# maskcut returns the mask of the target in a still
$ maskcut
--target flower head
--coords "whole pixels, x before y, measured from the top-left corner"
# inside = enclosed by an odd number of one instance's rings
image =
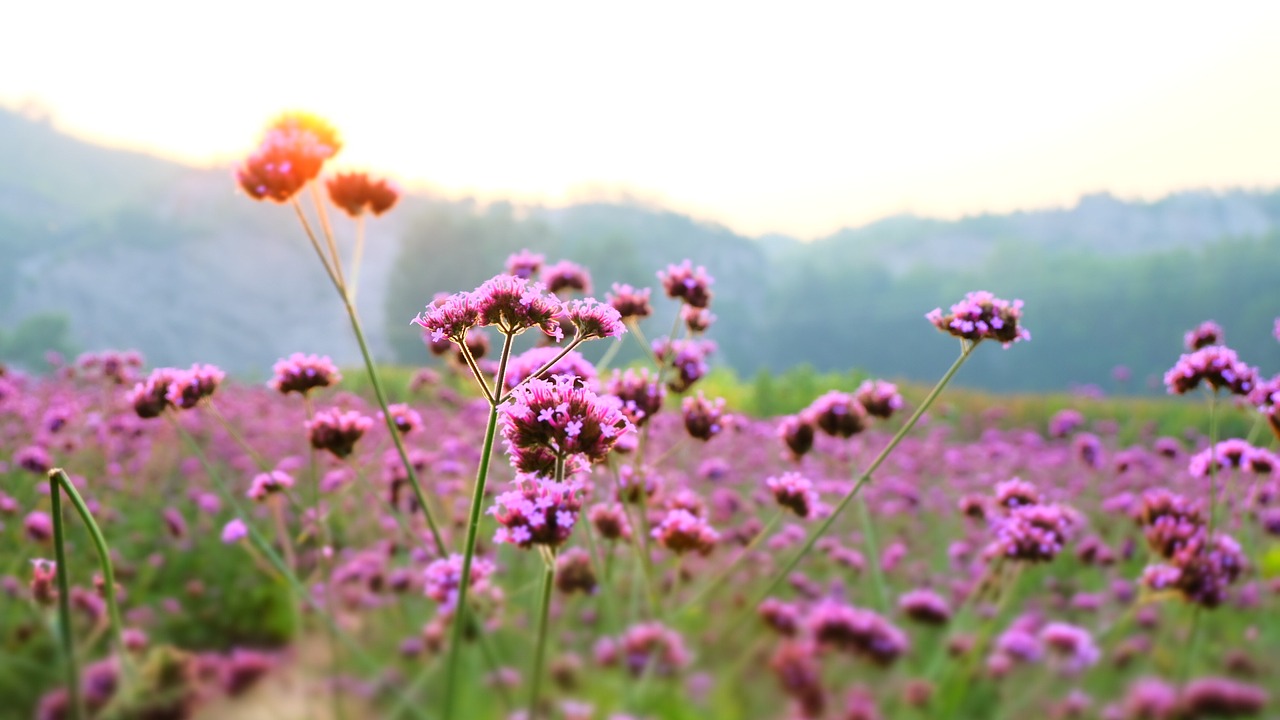
[[[1062,550],[1079,522],[1077,512],[1063,506],[1038,504],[1015,507],[996,527],[995,539],[986,550],[987,557],[1003,556],[1008,559],[1031,562],[1044,562],[1052,560]]]
[[[545,255],[533,253],[527,249],[522,250],[509,256],[506,262],[506,272],[511,275],[528,280],[532,278],[539,273],[545,261]]]
[[[536,544],[555,548],[567,541],[577,520],[582,504],[580,495],[581,485],[575,482],[560,482],[534,476],[519,476],[515,482],[515,489],[499,495],[490,511],[500,525],[495,536],[495,542],[512,544],[527,549]]]
[[[511,400],[501,407],[502,432],[512,454],[512,462],[519,471],[550,475],[557,458],[564,460],[572,456],[579,456],[592,463],[602,462],[622,434],[632,429],[632,425],[621,412],[616,401],[606,396],[600,396],[574,379],[556,377],[545,380],[533,378],[514,390]]]
[[[1210,320],[1204,322],[1184,335],[1184,345],[1189,352],[1193,352],[1202,348],[1209,346],[1222,344],[1224,335],[1221,327],[1215,322]]]
[[[903,406],[903,400],[895,384],[880,380],[865,380],[857,389],[854,394],[855,399],[862,405],[869,415],[883,419],[888,419]]]
[[[294,393],[306,395],[312,390],[337,384],[342,378],[341,373],[328,356],[306,355],[299,353],[294,353],[287,357],[277,361],[273,367],[273,377],[268,386],[283,394]]]
[[[348,457],[354,450],[355,443],[372,427],[373,420],[355,411],[341,411],[335,408],[318,411],[313,418],[304,425],[309,433],[311,446],[319,450],[327,450],[340,458]]]
[[[944,315],[939,307],[927,314],[926,318],[940,330],[962,339],[977,342],[986,339],[995,339],[1006,347],[1017,341],[1030,339],[1030,334],[1021,324],[1022,300],[1009,301],[1001,299],[986,291],[975,291],[967,294],[963,300],[951,306],[950,311]]]
[[[259,200],[268,199],[282,203],[288,201],[311,180],[318,176],[324,162],[337,153],[341,146],[333,127],[316,116],[304,113],[289,113],[278,118],[268,129],[259,146],[237,170],[236,175],[241,188],[252,198]]]
[[[816,434],[816,420],[811,412],[806,411],[799,414],[782,418],[777,431],[779,436],[786,445],[793,458],[798,460],[812,449]]]
[[[831,647],[863,657],[881,666],[891,665],[910,648],[908,636],[875,612],[825,599],[811,608],[807,624],[814,639],[821,645]]]
[[[649,316],[653,313],[650,304],[651,288],[637,289],[628,284],[613,283],[612,292],[606,294],[606,301],[617,311],[623,321],[630,319],[641,319]]]
[[[725,403],[724,398],[718,398],[714,401],[709,401],[700,390],[697,395],[684,398],[682,406],[685,427],[690,436],[700,440],[707,441],[721,432],[724,426],[723,420]]]
[[[426,309],[411,321],[424,329],[434,352],[436,343],[450,341],[461,344],[468,330],[481,324],[477,302],[471,293],[457,293],[453,295],[435,299]]]
[[[657,276],[662,283],[668,297],[681,300],[687,304],[696,308],[704,308],[708,306],[712,296],[710,289],[715,280],[707,274],[705,267],[699,266],[695,269],[687,258],[679,265],[670,265],[663,271],[658,271]]]
[[[589,298],[574,300],[565,304],[563,317],[574,327],[577,337],[582,340],[600,339],[608,337],[618,338],[627,330],[618,311],[610,305]]]
[[[480,324],[496,326],[502,334],[515,335],[535,327],[556,340],[563,339],[563,331],[556,319],[563,311],[563,304],[553,295],[546,294],[544,285],[507,274],[500,274],[485,282],[469,295]]]
[[[1215,390],[1225,389],[1234,394],[1246,396],[1253,390],[1258,378],[1256,369],[1240,361],[1235,351],[1225,346],[1211,345],[1183,355],[1164,376],[1164,382],[1170,394],[1184,394],[1194,389],[1203,381],[1207,383]]]
[[[663,547],[679,555],[694,549],[702,555],[708,555],[714,548],[720,537],[718,533],[708,525],[706,521],[685,509],[674,509],[669,511],[662,521],[651,532],[652,537]]]
[[[134,389],[128,394],[127,400],[134,408],[138,416],[145,419],[155,418],[161,415],[165,409],[173,405],[168,397],[169,387],[177,377],[178,371],[172,368],[157,368],[150,373],[146,380],[136,385]]]
[[[257,474],[253,479],[246,495],[250,499],[260,502],[264,501],[271,495],[282,492],[294,486],[294,478],[281,470],[275,470],[270,472]]]
[[[765,481],[765,486],[773,495],[779,505],[790,510],[800,517],[805,518],[810,517],[819,504],[819,498],[817,493],[814,489],[812,481],[795,472],[787,472],[779,476],[768,477]]]
[[[360,217],[366,210],[376,215],[381,215],[395,205],[400,195],[400,189],[391,181],[381,178],[372,181],[365,172],[349,172],[337,174],[326,181],[326,185],[331,202],[352,217]]]
[[[809,406],[808,411],[814,417],[818,427],[831,436],[848,438],[863,431],[868,425],[868,412],[851,394],[833,390],[826,393],[818,398]]]
[[[188,370],[174,372],[166,393],[166,398],[170,404],[180,409],[189,409],[195,407],[200,400],[211,396],[225,378],[225,373],[213,365],[203,364],[195,364]]]
[[[557,294],[564,292],[575,292],[583,294],[590,294],[592,289],[590,273],[582,266],[567,260],[563,260],[542,268],[541,279],[550,293]]]
[[[654,415],[661,410],[666,394],[666,388],[660,381],[657,375],[646,368],[637,370],[629,369],[623,371],[615,370],[606,385],[605,392],[619,399],[621,412],[637,427],[641,427]]]

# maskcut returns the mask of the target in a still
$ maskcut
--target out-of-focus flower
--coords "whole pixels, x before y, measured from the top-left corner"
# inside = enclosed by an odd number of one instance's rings
[[[725,401],[722,397],[712,401],[707,399],[700,390],[697,395],[684,398],[682,408],[685,427],[690,436],[696,439],[707,441],[719,434],[724,428],[723,420]]]
[[[258,502],[264,501],[273,494],[282,492],[294,486],[294,479],[289,474],[279,470],[275,470],[270,472],[260,473],[253,478],[246,496]]]
[[[1101,653],[1089,632],[1083,628],[1063,622],[1050,622],[1042,628],[1039,636],[1042,643],[1059,662],[1064,671],[1072,674],[1077,673],[1093,665],[1099,660]]]
[[[619,312],[620,317],[624,322],[631,319],[638,320],[650,316],[652,312],[650,302],[651,288],[637,289],[628,284],[613,283],[612,292],[606,294],[606,301]]]
[[[327,356],[307,355],[300,353],[294,353],[286,358],[278,360],[273,366],[273,377],[268,385],[282,394],[295,393],[305,395],[314,389],[334,385],[341,381],[342,377],[338,369]]]
[[[685,509],[674,509],[669,511],[663,519],[651,532],[652,537],[663,547],[679,555],[691,551],[696,551],[700,554],[707,555],[712,551],[720,538],[719,534],[707,524],[705,520]]]
[[[258,147],[235,172],[241,188],[252,198],[259,200],[268,199],[282,203],[288,201],[311,180],[318,176],[325,161],[335,155],[341,147],[335,129],[317,116],[304,113],[290,113],[282,116],[272,123]]]
[[[716,316],[706,308],[700,308],[689,305],[685,305],[681,308],[680,315],[681,319],[690,334],[696,335],[707,331],[716,320]]]
[[[591,594],[595,592],[597,585],[597,579],[591,563],[591,558],[589,552],[581,548],[568,548],[556,558],[556,566],[554,575],[556,586],[562,593],[569,594],[580,592],[586,594]]]
[[[1215,322],[1211,320],[1202,323],[1184,334],[1184,346],[1190,353],[1208,346],[1222,345],[1224,341],[1224,334],[1222,328]]]
[[[1170,394],[1184,394],[1196,388],[1202,381],[1207,383],[1215,390],[1224,389],[1231,393],[1246,396],[1253,390],[1258,378],[1256,369],[1240,361],[1235,351],[1225,346],[1210,345],[1182,356],[1164,376],[1164,382]]]
[[[987,557],[1003,557],[1010,560],[1037,562],[1050,561],[1062,551],[1079,521],[1075,511],[1063,506],[1038,504],[1016,507],[996,526],[995,539],[986,550]]]
[[[527,249],[522,250],[509,256],[506,262],[506,272],[514,276],[525,279],[531,279],[540,272],[545,260],[545,255],[533,253]]]
[[[951,612],[948,602],[940,594],[928,589],[916,589],[904,593],[899,600],[898,607],[906,617],[924,624],[935,625],[942,625],[948,623],[951,617]]]
[[[215,366],[206,364],[195,364],[187,371],[175,371],[166,392],[166,398],[170,404],[180,409],[189,409],[195,407],[201,399],[211,397],[225,377],[225,373]]]
[[[358,217],[367,211],[379,216],[392,208],[398,200],[401,193],[396,184],[386,179],[371,179],[365,172],[348,172],[337,174],[327,180],[326,185],[331,202],[352,217]]]
[[[903,632],[875,612],[828,600],[824,600],[814,605],[808,614],[807,625],[812,636],[820,645],[832,647],[863,657],[881,666],[889,666],[908,651],[910,644],[908,638]]]
[[[903,406],[903,400],[895,384],[881,380],[866,380],[860,384],[854,394],[855,399],[862,405],[869,415],[883,419],[888,419]]]
[[[793,458],[798,460],[811,450],[814,444],[816,433],[816,421],[813,416],[812,412],[807,411],[799,414],[782,418],[778,427],[778,434],[786,445]]]
[[[819,397],[808,407],[808,411],[815,420],[818,427],[830,436],[848,438],[865,430],[868,425],[868,413],[862,404],[851,394],[839,391],[832,390]]]
[[[355,411],[341,411],[335,408],[329,408],[316,413],[314,417],[305,424],[312,447],[318,450],[326,450],[339,458],[345,458],[353,452],[355,444],[372,426],[373,420]]]
[[[819,497],[810,480],[795,472],[787,472],[779,476],[766,478],[765,483],[766,488],[772,493],[779,505],[790,510],[800,517],[805,518],[810,517],[819,505]]]
[[[663,271],[658,271],[657,276],[662,283],[668,297],[681,300],[687,304],[696,308],[704,308],[708,306],[712,296],[710,289],[715,280],[707,274],[705,267],[699,265],[695,270],[690,260],[686,259],[678,265],[670,265]]]
[[[232,544],[248,536],[248,530],[243,521],[238,518],[234,518],[226,523],[221,532],[221,541],[225,544]]]
[[[408,405],[403,403],[388,405],[393,425],[401,435],[407,435],[423,427],[423,420],[420,414]],[[383,412],[379,411],[379,419],[386,420]]]
[[[566,260],[542,267],[541,278],[549,293],[558,294],[566,291],[584,294],[590,294],[592,290],[590,274],[582,265]]]

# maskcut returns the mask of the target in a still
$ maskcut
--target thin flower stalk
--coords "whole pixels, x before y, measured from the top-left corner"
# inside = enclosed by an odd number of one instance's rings
[[[71,623],[70,592],[67,568],[61,500],[61,492],[58,479],[54,472],[49,472],[49,486],[53,524],[57,583],[58,583],[58,633],[67,673],[67,690],[71,708],[76,720],[86,720],[87,714],[81,689],[79,669]]]

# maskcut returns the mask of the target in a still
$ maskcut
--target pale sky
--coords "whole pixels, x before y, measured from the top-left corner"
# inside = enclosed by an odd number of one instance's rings
[[[197,4],[167,0],[9,2],[0,13],[0,103],[11,107],[34,101],[52,110],[56,126],[86,138],[206,165],[230,164],[250,150],[266,122],[285,109],[305,109],[326,116],[347,142],[338,160],[446,193],[554,204],[621,189],[749,234],[777,231],[810,238],[900,212],[946,217],[1073,204],[1081,193],[1106,190],[1128,198],[1152,198],[1185,188],[1273,187],[1280,184],[1280,2],[849,2],[840,3],[664,2],[278,2],[239,0]]]

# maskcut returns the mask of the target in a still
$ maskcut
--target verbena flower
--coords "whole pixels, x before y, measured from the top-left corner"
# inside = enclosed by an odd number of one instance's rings
[[[546,475],[552,474],[556,459],[565,460],[572,456],[579,456],[591,463],[602,463],[622,434],[630,431],[633,427],[621,411],[616,400],[596,393],[575,381],[563,378],[539,379],[534,378],[515,389],[510,401],[501,407],[502,434],[508,445],[513,465],[520,471]]]
[[[581,340],[602,339],[608,337],[619,337],[626,332],[626,328],[618,311],[610,305],[589,298],[573,300],[565,304],[563,317],[575,328],[577,338]]]
[[[651,535],[661,546],[679,555],[693,550],[702,555],[708,555],[719,541],[720,535],[703,519],[685,509],[674,509],[669,511],[658,525],[652,529]]]
[[[326,450],[340,458],[345,458],[353,452],[355,444],[372,426],[373,420],[355,411],[341,411],[335,408],[329,408],[316,413],[314,417],[305,423],[312,447],[319,450]]]
[[[716,349],[715,343],[707,340],[682,340],[672,341],[666,338],[661,338],[651,343],[651,348],[658,362],[675,370],[676,374],[667,380],[667,387],[677,393],[686,391],[696,382],[708,373],[707,359]]]
[[[903,407],[903,400],[895,384],[881,380],[866,380],[859,385],[854,394],[855,399],[862,405],[869,415],[883,419],[887,419]]]
[[[424,571],[426,596],[440,604],[442,611],[451,615],[456,608],[463,567],[463,557],[459,554],[452,554],[448,559],[438,559],[428,564]],[[500,593],[499,589],[491,585],[491,578],[497,568],[488,558],[476,557],[471,562],[469,581],[469,596],[474,598]]]
[[[511,544],[527,549],[536,544],[556,548],[568,539],[577,520],[582,504],[580,483],[571,481],[561,482],[534,476],[520,476],[514,481],[515,489],[499,495],[489,513],[494,516],[500,526],[494,537],[494,542]]]
[[[225,373],[213,365],[203,364],[195,364],[187,371],[175,371],[166,392],[166,400],[178,409],[193,409],[201,399],[211,397],[225,377]]]
[[[1041,495],[1033,485],[1015,477],[1009,480],[998,483],[995,487],[996,504],[1009,511],[1022,506],[1041,504]]]
[[[563,351],[553,346],[538,346],[530,349],[510,360],[505,377],[505,385],[508,390],[518,385],[525,379],[554,359]],[[593,389],[597,383],[597,373],[594,365],[577,351],[570,351],[546,371],[546,377],[559,377],[571,380],[575,380]]]
[[[556,566],[554,575],[556,586],[562,593],[569,594],[580,592],[584,594],[593,594],[597,587],[597,579],[592,564],[589,552],[581,548],[569,548],[562,552],[556,559]]]
[[[606,300],[619,314],[623,321],[634,319],[638,320],[649,316],[653,313],[650,303],[651,288],[637,289],[628,284],[613,283],[612,292],[606,293]]]
[[[696,335],[707,331],[716,320],[716,316],[706,308],[700,308],[689,305],[684,305],[681,309],[680,314],[681,320],[688,330],[690,334]]]
[[[643,426],[650,418],[661,410],[666,394],[665,386],[660,382],[657,374],[646,368],[639,369],[615,370],[605,386],[605,393],[619,399],[621,412],[637,427]]]
[[[592,286],[590,274],[583,266],[568,260],[562,260],[556,263],[542,267],[541,278],[549,293],[558,294],[565,292],[575,292],[583,294],[591,294]]]
[[[811,516],[819,505],[819,498],[817,493],[814,489],[812,481],[795,472],[786,472],[779,476],[772,476],[765,479],[765,487],[772,493],[779,505],[790,510],[800,517],[807,518]]]
[[[1084,425],[1084,417],[1079,411],[1067,408],[1056,413],[1050,418],[1048,428],[1050,437],[1057,438],[1064,438]]]
[[[1143,571],[1142,582],[1153,590],[1174,590],[1181,594],[1187,601],[1211,608],[1220,605],[1225,599],[1228,586],[1238,579],[1246,564],[1242,550],[1234,539],[1224,533],[1215,533],[1211,541],[1207,538],[1207,529],[1196,533],[1163,564],[1150,565]]]
[[[1050,622],[1041,629],[1039,636],[1042,643],[1059,662],[1063,670],[1072,674],[1078,673],[1095,664],[1100,659],[1101,653],[1094,641],[1092,636],[1086,629],[1063,622]]]
[[[471,293],[457,293],[443,298],[436,298],[425,310],[412,320],[412,324],[417,324],[425,330],[434,352],[435,344],[450,341],[457,343],[463,342],[467,331],[478,326],[480,322],[478,304]]]
[[[769,667],[778,679],[784,693],[798,704],[803,717],[810,718],[822,717],[826,704],[826,697],[822,684],[822,669],[818,659],[816,649],[811,643],[803,641],[792,641],[781,643],[769,661]]]
[[[388,405],[393,425],[401,435],[407,435],[423,427],[423,420],[420,414],[408,405],[403,403]],[[385,414],[379,410],[378,417],[385,422]]]
[[[994,339],[1006,347],[1017,341],[1030,339],[1030,334],[1021,324],[1022,300],[1009,301],[1001,299],[986,291],[975,291],[966,294],[965,298],[951,307],[949,312],[945,314],[937,307],[925,317],[941,331],[975,343],[987,339]]]
[[[723,420],[725,401],[722,397],[712,401],[707,399],[701,390],[697,395],[684,398],[682,405],[682,409],[685,427],[690,436],[696,439],[707,441],[719,434],[724,428]]]
[[[1191,475],[1198,478],[1209,478],[1213,472],[1222,472],[1228,470],[1241,470],[1269,476],[1275,467],[1275,455],[1263,448],[1258,448],[1241,439],[1233,438],[1223,441],[1192,456],[1188,463],[1188,469]]]
[[[909,650],[910,644],[907,635],[875,612],[825,599],[814,605],[810,610],[806,624],[811,636],[822,646],[832,647],[867,659],[878,665],[889,666]]]
[[[757,608],[757,613],[766,625],[782,635],[790,637],[797,635],[801,625],[802,612],[797,605],[785,602],[771,596],[763,600]]]
[[[808,411],[814,419],[819,429],[834,437],[848,438],[865,430],[868,425],[868,412],[850,393],[832,390],[819,397],[808,407]]]
[[[1177,688],[1160,678],[1146,677],[1135,680],[1129,687],[1121,704],[1124,720],[1177,720],[1180,716],[1179,700]]]
[[[1184,686],[1180,699],[1180,705],[1185,718],[1214,717],[1246,717],[1257,716],[1266,708],[1269,698],[1267,691],[1257,686],[1226,678],[1205,677],[1192,679]]]
[[[659,677],[671,677],[688,665],[690,658],[680,633],[657,622],[646,622],[628,628],[614,644],[614,655],[632,676],[639,677],[647,671]]]
[[[400,191],[396,184],[386,179],[371,179],[365,172],[349,172],[337,174],[326,181],[326,185],[331,201],[351,217],[358,217],[367,211],[377,216],[382,214],[392,208],[400,198]]]
[[[996,524],[995,539],[986,550],[987,557],[1004,557],[1010,560],[1033,562],[1049,562],[1062,551],[1079,521],[1077,513],[1069,508],[1058,505],[1029,505],[1013,508],[1005,519]]]
[[[917,622],[930,625],[942,625],[948,623],[951,617],[951,612],[949,604],[940,594],[928,589],[916,589],[904,593],[899,599],[898,608],[905,616]]]
[[[157,368],[151,372],[143,382],[137,384],[127,396],[127,402],[132,405],[135,411],[140,418],[148,419],[158,417],[162,414],[164,410],[172,406],[168,396],[169,387],[176,378],[178,371],[172,368]]]
[[[623,540],[628,540],[632,537],[630,524],[624,507],[617,503],[600,503],[592,506],[589,512],[589,518],[596,530],[604,539],[612,541]]]
[[[1189,354],[1184,354],[1164,376],[1164,382],[1170,394],[1184,394],[1196,388],[1202,381],[1207,383],[1215,390],[1224,389],[1233,394],[1248,396],[1257,381],[1257,370],[1239,360],[1235,351],[1226,346],[1206,346]]]
[[[253,478],[249,489],[245,495],[256,502],[262,502],[272,495],[283,492],[294,486],[294,478],[287,473],[279,470],[275,470],[270,472],[260,473]]]
[[[1224,334],[1222,328],[1215,322],[1210,320],[1202,323],[1188,332],[1184,336],[1184,345],[1190,353],[1208,346],[1224,344]]]
[[[805,411],[797,415],[788,416],[781,419],[777,430],[778,435],[784,442],[793,458],[798,460],[811,450],[816,438],[816,421],[812,412]]]
[[[509,256],[505,264],[506,270],[508,274],[528,280],[539,274],[545,261],[545,255],[533,253],[527,249],[522,250]]]
[[[327,356],[307,355],[300,353],[294,353],[287,357],[277,361],[273,367],[273,377],[268,385],[282,394],[295,393],[306,395],[312,390],[335,385],[341,381],[342,377],[338,369]]]
[[[269,127],[259,146],[235,172],[241,188],[252,198],[259,200],[268,199],[282,203],[287,201],[318,175],[325,161],[337,153],[341,146],[335,130],[327,123],[316,116],[303,113],[290,113],[280,117]]]
[[[493,326],[506,335],[515,335],[534,328],[557,340],[563,339],[564,333],[556,319],[563,311],[563,305],[555,296],[547,294],[544,285],[506,274],[500,274],[488,280],[470,294],[480,326]]]
[[[678,265],[669,265],[665,270],[657,272],[657,276],[662,283],[668,297],[681,300],[685,303],[696,308],[704,308],[708,306],[712,296],[710,288],[715,280],[707,274],[705,267],[699,265],[695,270],[690,260],[686,259]]]

